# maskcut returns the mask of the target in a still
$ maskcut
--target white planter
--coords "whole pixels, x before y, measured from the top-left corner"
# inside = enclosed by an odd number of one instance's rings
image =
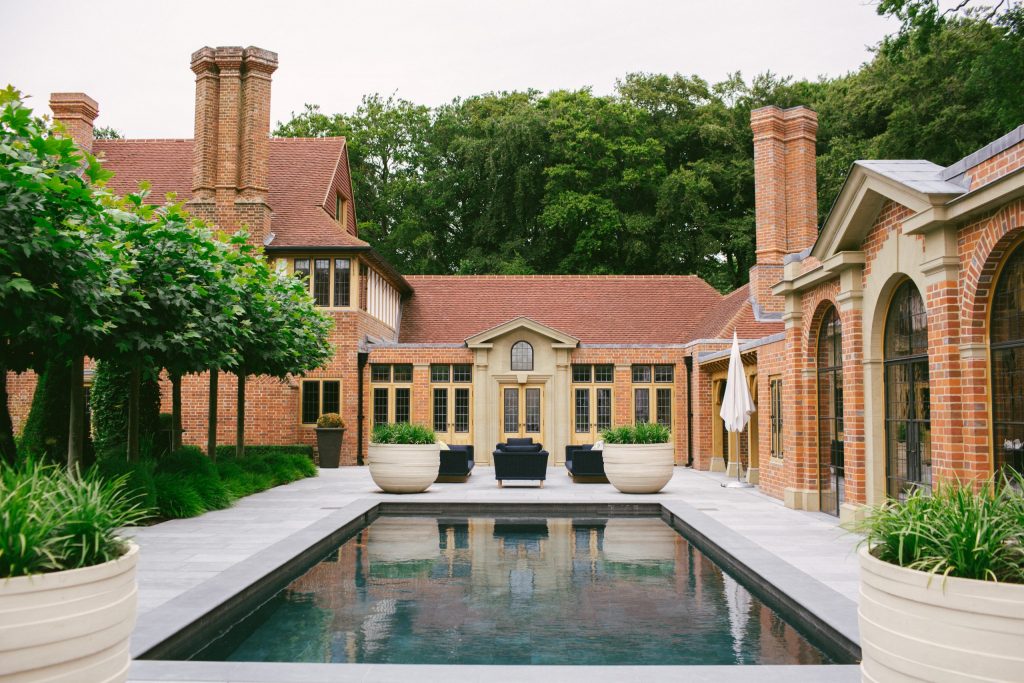
[[[128,552],[118,559],[95,566],[32,576],[0,579],[0,682],[23,683],[42,681],[49,683],[125,682],[130,661],[129,638],[135,623],[137,597],[136,578],[138,546],[131,542]]]
[[[674,462],[674,447],[673,443],[655,444],[606,444],[603,449],[605,472],[610,483],[623,493],[635,493],[640,494],[657,493],[672,479]]]
[[[384,491],[390,493],[418,493],[426,490],[437,479],[440,463],[440,447],[436,444],[382,444],[370,443],[368,449],[368,464],[372,480]]]
[[[859,619],[862,653],[862,681],[1020,681],[1024,675],[1024,585],[999,583],[935,575],[904,568],[879,560],[862,547],[859,553],[861,572]]]

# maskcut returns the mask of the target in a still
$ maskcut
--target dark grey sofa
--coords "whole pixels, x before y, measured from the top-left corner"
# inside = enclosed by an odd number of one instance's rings
[[[599,450],[593,450],[592,444],[586,445],[566,445],[565,465],[571,477],[576,481],[607,482],[603,460],[603,452]]]
[[[470,475],[475,465],[474,458],[474,445],[449,445],[447,450],[440,450],[440,466],[437,481],[465,481]]]
[[[543,449],[542,444],[534,444],[532,438],[514,438],[505,443],[498,443],[493,453],[493,459],[496,479],[500,488],[504,481],[538,481],[542,489],[546,479],[547,465],[550,453]]]

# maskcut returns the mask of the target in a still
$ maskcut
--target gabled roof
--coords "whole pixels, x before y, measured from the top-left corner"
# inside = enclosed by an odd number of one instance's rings
[[[520,316],[501,324],[466,339],[466,343],[469,348],[490,346],[494,339],[498,338],[515,330],[527,329],[549,338],[558,345],[571,348],[575,348],[579,344],[579,339],[524,316]]]
[[[339,176],[344,175],[346,184],[348,171],[344,137],[329,138],[271,138],[269,148],[269,188],[268,199],[271,209],[272,248],[303,247],[369,248],[368,243],[345,231],[333,217],[333,206],[329,206],[328,197]],[[193,156],[193,141],[182,139],[145,139],[141,140],[98,140],[93,143],[93,152],[103,157],[105,167],[115,173],[107,186],[120,195],[137,191],[139,181],[146,180],[151,183],[150,203],[163,203],[166,194],[174,192],[179,200],[191,199]]]
[[[873,224],[886,200],[892,200],[918,213],[942,204],[968,191],[964,186],[941,178],[944,168],[925,160],[861,160],[854,163],[809,255],[823,262],[843,251],[857,251]]]
[[[697,276],[589,276],[538,275],[534,276],[405,276],[415,291],[404,306],[399,343],[461,343],[474,336],[520,317],[524,317],[589,344],[679,344],[691,341],[705,318],[724,297]]]

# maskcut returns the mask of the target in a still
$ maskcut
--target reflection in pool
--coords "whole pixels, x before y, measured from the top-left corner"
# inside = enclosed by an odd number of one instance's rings
[[[593,518],[411,517],[383,516],[352,537],[195,657],[202,660],[313,662],[493,664],[828,664],[826,655],[657,517]]]

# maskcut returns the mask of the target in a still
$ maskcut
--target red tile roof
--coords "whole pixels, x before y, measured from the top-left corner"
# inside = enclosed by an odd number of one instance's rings
[[[272,210],[271,231],[276,235],[271,247],[369,247],[366,242],[343,230],[326,209],[329,191],[337,174],[343,171],[345,138],[331,138],[271,138],[270,145],[268,201]],[[150,203],[162,203],[167,193],[175,192],[179,200],[188,200],[191,195],[193,155],[193,141],[180,139],[152,139],[148,140],[96,140],[92,150],[103,157],[105,167],[116,173],[107,185],[119,195],[137,191],[139,181],[148,180],[151,184]]]
[[[684,343],[694,339],[701,322],[724,298],[697,276],[541,276],[405,276],[414,291],[404,307],[399,341],[403,343],[459,343],[476,334],[520,316],[524,316],[578,338],[584,343],[651,344]]]
[[[735,331],[741,339],[756,339],[783,331],[785,326],[781,321],[759,322],[755,318],[750,300],[749,284],[741,287],[725,296],[719,305],[710,310],[697,331],[694,338],[711,339],[730,339]]]

